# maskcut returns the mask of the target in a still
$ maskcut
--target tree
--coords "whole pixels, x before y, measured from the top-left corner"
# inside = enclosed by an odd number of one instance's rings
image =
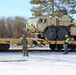
[[[26,19],[25,19],[21,17],[17,17],[19,16],[15,17],[14,24],[14,36],[15,38],[19,38],[22,37],[23,33],[23,28],[25,28],[26,23]]]
[[[5,17],[0,18],[0,38],[18,38],[22,37],[23,33],[23,28],[27,27],[26,26],[27,20],[25,18],[17,16],[18,17],[11,17],[3,18]]]
[[[59,16],[67,15],[76,13],[76,0],[31,0],[30,3],[34,5],[32,9],[30,10],[32,11],[34,16],[48,15],[49,17],[49,15],[54,16],[56,15]]]
[[[7,33],[6,24],[5,18],[1,18],[0,21],[0,38],[6,38],[7,37]]]
[[[13,32],[14,24],[14,19],[12,17],[8,17],[6,20],[7,28],[7,37],[12,38],[13,36],[13,34],[14,30]]]

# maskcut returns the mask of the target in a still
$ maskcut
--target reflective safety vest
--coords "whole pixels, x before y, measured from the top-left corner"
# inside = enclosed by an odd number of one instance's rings
[[[64,43],[68,44],[69,40],[69,38],[66,38],[64,41]]]

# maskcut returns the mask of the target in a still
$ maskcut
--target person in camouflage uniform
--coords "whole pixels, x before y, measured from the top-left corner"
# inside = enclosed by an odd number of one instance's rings
[[[22,48],[23,52],[23,56],[26,56],[24,55],[28,56],[28,52],[27,41],[25,33],[23,36],[22,43],[23,47]]]

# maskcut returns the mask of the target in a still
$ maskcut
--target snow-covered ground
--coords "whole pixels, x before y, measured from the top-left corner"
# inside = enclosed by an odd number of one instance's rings
[[[42,46],[44,47],[34,46],[29,46],[28,44],[28,50],[41,50],[39,49],[44,50],[50,50],[49,46],[48,45]],[[22,49],[22,45],[19,46],[15,45],[11,45],[9,49],[12,50],[12,49],[15,50],[13,49],[17,50],[21,50]]]
[[[44,51],[40,52],[39,51],[29,52],[29,57],[25,57],[27,56],[23,57],[22,54],[22,52],[21,51],[19,52],[0,52],[0,75],[76,75],[76,53],[74,52],[70,52],[66,55],[67,54],[63,54],[63,52],[50,52],[46,51],[48,52],[42,52]]]

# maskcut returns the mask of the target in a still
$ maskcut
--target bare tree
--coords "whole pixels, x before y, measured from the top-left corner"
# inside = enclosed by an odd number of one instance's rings
[[[15,17],[14,24],[14,37],[16,38],[20,38],[23,34],[23,28],[25,28],[26,21],[27,20],[21,17]]]
[[[14,19],[12,17],[8,17],[6,20],[7,26],[7,37],[12,38],[13,36],[13,34],[14,30],[13,32],[14,26]]]
[[[5,18],[1,18],[0,21],[0,38],[6,38],[7,36],[7,32],[6,25]]]
[[[21,17],[10,17],[6,18],[2,17],[4,18],[0,18],[0,38],[18,38],[22,37],[23,33],[23,28],[27,27],[26,26],[27,20],[25,18]]]

